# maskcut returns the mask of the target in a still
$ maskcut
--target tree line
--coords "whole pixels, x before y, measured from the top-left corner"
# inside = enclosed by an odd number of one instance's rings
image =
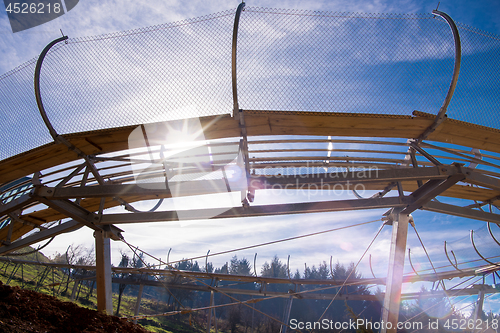
[[[331,267],[324,261],[317,265],[309,266],[305,263],[303,271],[290,272],[288,266],[276,255],[269,261],[265,262],[257,271],[247,258],[238,258],[235,254],[230,261],[220,267],[215,267],[210,261],[202,268],[197,261],[182,260],[164,268],[172,270],[215,273],[245,276],[254,276],[256,271],[261,277],[291,279],[347,281],[344,287],[314,284],[289,284],[224,281],[185,278],[178,274],[157,276],[146,274],[115,273],[114,277],[126,279],[159,280],[169,286],[181,284],[200,285],[199,281],[209,285],[221,288],[234,288],[242,290],[257,291],[261,294],[277,292],[284,294],[289,293],[291,297],[281,297],[252,303],[248,306],[236,305],[217,308],[214,315],[220,320],[224,320],[228,325],[227,329],[232,332],[246,331],[253,328],[253,332],[280,332],[280,326],[278,322],[253,310],[257,310],[283,322],[293,320],[297,322],[315,321],[323,318],[333,322],[347,322],[351,320],[362,319],[366,321],[379,322],[381,317],[383,297],[380,288],[373,289],[364,285],[349,285],[350,281],[363,278],[352,263],[345,265],[338,262]],[[167,288],[143,285],[143,299],[149,299],[165,306],[162,310],[178,310],[183,307],[192,308],[207,307],[210,303],[210,293],[172,287]],[[401,304],[400,320],[419,321],[425,324],[435,317],[426,310],[430,308],[447,309],[446,313],[440,314],[441,318],[462,320],[469,319],[454,309],[445,298],[434,298],[405,302]],[[69,261],[75,264],[93,264],[93,251],[86,252],[77,247],[69,249],[67,254],[56,256],[53,261]],[[146,262],[144,254],[127,253],[123,252],[118,267],[127,267],[140,268],[153,265]],[[137,297],[139,289],[138,285],[113,283],[113,290],[118,296],[116,315],[120,314],[122,295]],[[344,295],[377,295],[377,301],[357,300],[331,300],[335,294]],[[235,300],[215,291],[214,296],[214,305],[233,304]],[[305,291],[311,294],[322,294],[327,299],[312,299],[291,294]],[[263,298],[262,296],[233,294],[231,296],[241,301]],[[67,275],[74,277],[76,273],[82,276],[90,273],[68,270]],[[495,315],[482,313],[482,319],[500,319]],[[437,332],[448,332],[442,325],[446,320],[440,320],[441,325]],[[90,279],[87,283],[93,290],[93,283]],[[435,327],[427,331],[436,332]],[[427,332],[424,325],[422,332]]]

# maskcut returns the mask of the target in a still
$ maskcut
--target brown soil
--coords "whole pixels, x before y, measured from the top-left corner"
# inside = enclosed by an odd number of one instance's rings
[[[106,315],[94,310],[83,308],[71,302],[63,302],[54,297],[31,291],[5,285],[0,281],[0,333],[51,332],[71,333],[88,332],[115,332],[119,333],[123,332],[144,333],[149,332],[140,326],[119,317]]]

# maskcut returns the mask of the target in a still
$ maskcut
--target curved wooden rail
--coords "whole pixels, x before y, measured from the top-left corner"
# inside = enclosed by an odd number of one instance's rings
[[[413,116],[395,116],[387,115],[305,112],[267,111],[244,111],[248,136],[289,135],[361,137],[415,138],[434,122],[434,115],[415,111]],[[40,147],[4,160],[0,162],[0,185],[41,170],[79,159],[79,156],[60,143],[50,143]],[[490,128],[450,119],[446,119],[427,139],[431,141],[455,144],[500,153],[500,130]],[[66,140],[88,155],[126,150],[128,146],[128,136],[138,126],[129,126],[102,130],[63,135]],[[240,137],[240,129],[238,120],[229,115],[200,117],[206,139],[214,139],[234,137]]]

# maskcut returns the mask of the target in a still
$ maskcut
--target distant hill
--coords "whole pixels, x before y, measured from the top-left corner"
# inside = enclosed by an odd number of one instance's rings
[[[14,252],[2,257],[6,258],[10,258],[31,261],[38,261],[42,263],[48,263],[52,261],[41,252],[37,252],[36,249],[30,246],[27,246]],[[22,254],[25,253],[29,253],[25,255],[16,255],[18,254]]]

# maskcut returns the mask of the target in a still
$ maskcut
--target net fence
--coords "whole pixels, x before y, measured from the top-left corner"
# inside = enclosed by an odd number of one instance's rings
[[[246,8],[242,13],[239,26],[237,56],[237,74],[239,107],[244,109],[296,111],[342,112],[403,115],[409,115],[415,110],[436,114],[441,106],[448,90],[454,66],[454,44],[451,30],[445,21],[432,15],[412,15],[339,13],[258,8]],[[50,121],[59,134],[63,134],[176,119],[231,113],[233,108],[231,54],[235,9],[201,17],[168,24],[98,36],[69,39],[53,46],[44,60],[40,80],[43,103]],[[463,50],[462,67],[456,92],[448,109],[449,117],[499,129],[499,107],[500,37],[459,24]],[[0,115],[2,121],[0,161],[52,141],[38,111],[33,90],[33,76],[36,58],[0,77]]]
[[[0,119],[1,123],[0,138],[0,160],[16,155],[51,142],[52,138],[49,133],[42,119],[38,110],[34,94],[33,83],[33,76],[35,71],[36,59],[32,59],[24,64],[0,76]]]
[[[453,69],[454,53],[453,39],[449,28],[445,22],[428,15],[394,15],[308,12],[253,8],[245,10],[245,19],[240,22],[241,30],[238,48],[238,82],[241,108],[246,109],[261,109],[328,112],[358,112],[363,113],[409,115],[414,110],[436,113],[446,94]]]
[[[500,104],[500,37],[471,27],[463,24],[457,23],[460,35],[462,47],[462,60],[459,79],[456,90],[447,112],[448,117],[481,125],[500,129],[500,114],[499,110]]]

